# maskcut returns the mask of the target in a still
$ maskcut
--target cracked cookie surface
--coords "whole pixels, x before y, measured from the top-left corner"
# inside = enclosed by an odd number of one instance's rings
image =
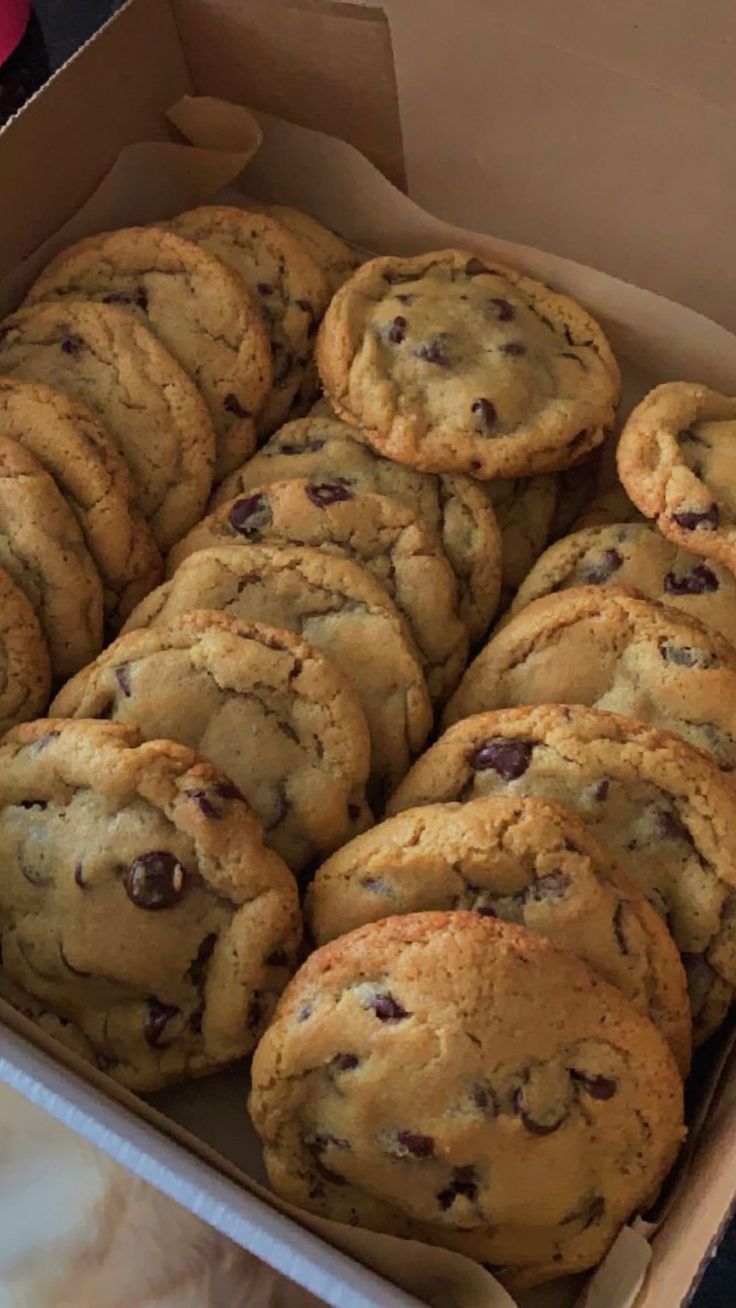
[[[736,771],[736,649],[716,632],[675,610],[612,587],[579,587],[541,598],[526,607],[494,636],[470,666],[444,714],[444,725],[486,710],[541,703],[578,704],[608,710],[674,733],[713,755],[724,772]]]
[[[78,521],[53,479],[34,456],[19,442],[0,435],[0,563],[30,602],[38,618],[49,649],[53,673],[58,677],[70,676],[98,653],[102,645],[103,625],[103,593],[100,577],[88,551]]]
[[[211,501],[211,510],[245,492],[275,481],[297,478],[341,483],[362,493],[373,492],[399,501],[436,534],[457,580],[459,613],[473,641],[484,636],[498,603],[501,561],[506,568],[506,541],[502,544],[494,513],[485,499],[484,489],[463,475],[432,476],[385,459],[364,439],[358,429],[333,417],[313,417],[291,422],[279,429],[248,463],[231,475],[217,490]]]
[[[223,477],[255,449],[256,418],[271,388],[272,370],[268,339],[260,314],[239,278],[205,250],[165,229],[137,227],[91,236],[59,254],[31,287],[25,305],[64,299],[103,301],[137,314],[197,385],[207,405],[216,435],[215,477]]]
[[[314,335],[329,300],[327,282],[320,266],[301,242],[270,214],[238,207],[209,205],[181,214],[170,221],[170,229],[217,257],[245,283],[261,313],[269,336],[273,363],[273,387],[257,419],[260,434],[269,433],[286,420],[291,404],[312,356]]]
[[[709,560],[714,560],[736,571],[736,398],[724,396],[703,385],[671,381],[652,390],[634,410],[625,424],[617,449],[618,472],[625,489],[641,513],[656,520],[657,527],[669,540]]]
[[[577,816],[542,799],[494,796],[457,803],[429,805],[396,815],[350,841],[319,868],[307,891],[306,916],[318,946],[368,923],[391,916],[428,911],[470,910],[540,932],[557,947],[580,957],[658,1026],[671,1048],[683,1076],[687,1073],[690,1059],[691,1022],[684,971],[674,941],[640,890],[624,875]]]
[[[234,782],[263,824],[266,841],[295,872],[337,848],[372,821],[363,795],[371,757],[368,730],[355,691],[330,660],[297,636],[259,624],[236,621],[221,612],[189,610],[167,623],[130,633],[118,639],[62,689],[50,709],[50,717],[107,718],[134,724],[146,739],[172,739],[205,755]]]
[[[16,724],[38,716],[46,709],[51,689],[51,667],[47,644],[30,601],[5,570],[0,567],[0,735]]]
[[[708,1038],[725,1017],[736,989],[736,833],[733,826],[733,783],[721,773],[714,759],[676,736],[610,713],[590,708],[546,705],[482,712],[455,724],[417,761],[388,804],[389,814],[422,804],[468,799],[487,794],[530,795],[550,800],[578,814],[665,919],[683,958],[688,975],[697,1044]]]
[[[444,703],[457,685],[466,663],[469,637],[459,615],[455,579],[436,536],[411,511],[389,497],[354,490],[342,481],[315,481],[294,479],[268,485],[222,504],[192,530],[168,555],[167,576],[172,576],[182,561],[193,553],[212,546],[265,542],[313,547],[345,555],[375,576],[404,616],[419,652],[432,700]]]
[[[313,953],[282,996],[275,1018],[254,1056],[250,1112],[263,1143],[270,1180],[282,1198],[334,1219],[448,1247],[487,1264],[510,1286],[519,1288],[592,1266],[603,1256],[623,1224],[653,1198],[683,1139],[681,1081],[667,1045],[654,1026],[586,965],[530,932],[471,913],[453,912],[396,917],[361,928]]]
[[[293,967],[301,931],[295,880],[277,855],[263,845],[260,823],[229,781],[206,760],[169,740],[142,743],[136,729],[117,723],[46,720],[13,729],[0,746],[0,931],[2,939],[0,994],[133,1090],[152,1090],[179,1078],[208,1073],[252,1050]]]
[[[266,211],[284,227],[294,235],[324,272],[330,298],[354,272],[361,262],[361,255],[337,234],[323,225],[310,214],[289,206],[273,204],[266,206]]]
[[[216,439],[206,407],[193,382],[137,316],[117,306],[87,301],[63,300],[59,303],[41,303],[20,311],[0,324],[0,372],[29,381],[45,382],[88,407],[106,430],[128,467],[134,483],[134,502],[151,527],[160,548],[166,550],[202,516],[212,483]]]
[[[667,540],[654,528],[644,522],[584,528],[558,541],[543,553],[521,586],[509,612],[512,617],[541,596],[575,587],[594,585],[598,587],[615,586],[634,590],[644,597],[675,608],[709,626],[736,645],[736,579],[728,568],[711,560],[707,561]]]
[[[366,569],[343,557],[315,549],[243,544],[217,547],[198,552],[183,561],[172,580],[155,590],[131,615],[125,631],[166,621],[190,608],[220,609],[232,617],[294,631],[335,661],[357,691],[371,734],[371,774],[379,788],[402,777],[426,740],[432,721],[430,702],[419,659],[404,620],[380,584]]]
[[[51,475],[77,518],[87,547],[103,582],[105,614],[109,625],[114,629],[141,599],[160,581],[163,567],[161,556],[146,521],[130,503],[133,489],[128,470],[106,433],[95,421],[90,411],[44,384],[14,381],[0,376],[0,434],[23,445]]]
[[[318,336],[317,359],[324,387],[338,415],[361,427],[369,441],[389,457],[427,471],[468,472],[481,478],[524,476],[566,468],[600,444],[613,419],[620,387],[619,368],[599,325],[577,304],[540,283],[496,263],[455,249],[407,258],[381,257],[362,266],[331,302]]]

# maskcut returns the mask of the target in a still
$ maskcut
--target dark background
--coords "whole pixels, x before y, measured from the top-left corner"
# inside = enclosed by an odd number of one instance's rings
[[[63,64],[85,40],[121,6],[122,0],[35,0],[33,20],[22,47],[0,71],[0,124],[19,108],[27,97],[35,91],[52,72]],[[691,1308],[736,1308],[736,1218],[725,1235],[717,1253],[710,1262],[700,1287],[692,1301]],[[661,1308],[675,1308],[675,1305],[662,1303]]]

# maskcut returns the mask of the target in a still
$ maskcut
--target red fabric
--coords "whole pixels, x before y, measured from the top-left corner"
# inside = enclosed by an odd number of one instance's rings
[[[31,0],[0,0],[0,65],[6,60],[19,43],[25,31],[30,16]]]

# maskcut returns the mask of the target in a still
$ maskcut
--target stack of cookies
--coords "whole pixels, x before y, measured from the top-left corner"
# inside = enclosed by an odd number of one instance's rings
[[[59,254],[0,332],[0,579],[3,597],[0,775],[0,993],[57,1038],[139,1092],[210,1072],[255,1050],[250,1108],[275,1190],[298,1205],[337,1220],[443,1245],[483,1262],[514,1288],[595,1266],[626,1222],[654,1199],[683,1139],[683,1085],[692,1051],[723,1023],[736,989],[736,841],[732,771],[736,764],[736,563],[729,442],[736,434],[736,402],[689,384],[659,386],[629,418],[619,442],[620,485],[597,497],[601,445],[616,421],[619,369],[601,328],[578,304],[521,274],[461,250],[360,262],[340,238],[293,209],[205,206],[162,225],[103,234]]]

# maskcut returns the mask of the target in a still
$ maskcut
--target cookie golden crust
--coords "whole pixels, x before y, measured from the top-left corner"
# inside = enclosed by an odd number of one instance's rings
[[[136,315],[116,305],[65,299],[58,303],[40,303],[17,313],[0,324],[0,371],[27,380],[47,383],[86,406],[100,422],[129,468],[134,485],[134,504],[150,524],[160,549],[166,550],[187,531],[202,514],[212,485],[216,438],[205,404],[191,379]]]
[[[58,677],[70,676],[98,653],[102,645],[103,595],[100,578],[88,551],[78,522],[54,480],[31,453],[18,442],[0,436],[0,564],[26,596],[36,613],[49,649],[53,672]]]
[[[388,819],[348,843],[319,868],[307,892],[307,919],[318,946],[369,923],[389,916],[428,911],[469,910],[538,931],[558,947],[580,957],[658,1026],[671,1048],[683,1076],[689,1071],[691,1023],[684,970],[671,936],[640,890],[623,874],[577,816],[541,799],[494,796],[457,804],[438,804],[412,809]]]
[[[486,1263],[511,1287],[528,1286],[597,1264],[624,1223],[653,1198],[683,1139],[681,1081],[668,1047],[652,1024],[584,964],[531,932],[467,912],[397,916],[362,928],[313,953],[288,987],[254,1058],[250,1107],[273,1186],[282,1197],[325,1216],[397,1235],[443,1245]]]
[[[298,634],[336,662],[358,694],[371,735],[371,777],[381,801],[385,785],[395,785],[424,745],[432,725],[431,705],[419,658],[404,619],[379,582],[366,569],[339,555],[316,549],[241,544],[220,546],[197,552],[183,561],[171,581],[156,589],[130,616],[125,631],[164,622],[190,608],[218,609],[237,619],[260,622]]]
[[[640,887],[667,922],[688,971],[697,1044],[707,1038],[725,1018],[736,987],[736,956],[732,924],[736,908],[736,834],[733,823],[733,782],[719,770],[713,758],[674,735],[602,710],[553,704],[480,713],[454,724],[414,765],[388,804],[390,814],[423,804],[475,798],[482,795],[535,796],[555,802],[581,816],[627,875]]]
[[[43,1024],[51,1013],[53,1033],[85,1052],[114,1077],[135,1090],[152,1090],[182,1077],[204,1074],[247,1053],[254,1046],[293,965],[301,931],[295,880],[276,854],[264,847],[260,823],[227,778],[202,757],[167,740],[143,743],[134,727],[106,722],[46,720],[13,729],[0,746],[0,931],[2,935],[1,993]]]
[[[545,703],[577,704],[606,709],[678,734],[691,744],[711,753],[726,772],[736,770],[736,649],[715,631],[675,610],[613,587],[579,587],[541,598],[524,608],[495,635],[472,663],[444,713],[444,726],[486,710]]]
[[[571,300],[510,269],[461,251],[448,250],[409,258],[379,257],[362,266],[333,298],[318,336],[317,359],[323,384],[338,415],[361,427],[369,441],[390,458],[430,472],[468,472],[480,478],[525,476],[569,467],[599,445],[612,422],[620,388],[619,370],[603,332],[585,310]]]
[[[647,518],[654,518],[659,529],[668,539],[702,557],[715,560],[736,571],[736,401],[695,383],[671,382],[653,389],[632,413],[623,430],[617,450],[619,477],[635,505]]]
[[[363,437],[358,429],[332,417],[312,417],[290,422],[279,429],[251,459],[221,484],[211,500],[211,510],[240,495],[276,481],[297,478],[342,483],[360,493],[371,492],[395,499],[430,528],[439,539],[457,581],[459,613],[473,642],[484,637],[498,604],[502,565],[505,583],[508,562],[520,553],[516,537],[502,538],[493,508],[488,502],[485,488],[464,475],[433,475],[403,466],[381,456]],[[487,488],[492,492],[507,484],[495,481]],[[509,532],[513,532],[512,511],[509,506]]]
[[[141,599],[161,580],[163,562],[149,527],[130,502],[135,491],[126,465],[102,427],[95,420],[91,411],[48,386],[0,377],[0,434],[22,445],[51,476],[75,515],[88,550],[103,583],[105,615],[110,628],[115,629]],[[2,348],[0,344],[0,369],[2,365]]]
[[[421,659],[430,695],[435,702],[444,703],[460,681],[468,653],[468,633],[459,616],[456,582],[436,536],[410,510],[387,496],[357,492],[340,480],[294,479],[270,484],[226,502],[205,518],[171,551],[166,565],[169,577],[190,554],[214,546],[264,542],[320,548],[328,552],[343,554],[367,569],[377,578],[406,620]]]
[[[732,644],[736,644],[736,578],[728,568],[712,560],[707,561],[667,540],[651,524],[636,523],[585,528],[561,539],[543,553],[522,584],[511,606],[510,615],[515,616],[533,601],[545,595],[575,587],[595,586],[602,589],[611,586],[634,590],[643,597],[677,609],[725,636]]]
[[[216,434],[216,479],[236,468],[255,449],[256,419],[270,390],[273,378],[269,342],[262,318],[241,280],[206,250],[160,227],[122,229],[91,237],[60,253],[32,286],[25,305],[47,300],[94,300],[116,305],[137,314],[197,385],[207,405]]]
[[[297,636],[259,624],[240,622],[216,611],[188,610],[166,624],[129,633],[116,641],[60,691],[51,708],[51,716],[112,719],[135,724],[146,739],[171,738],[205,755],[233,781],[264,825],[266,843],[277,851],[294,872],[339,847],[372,821],[364,793],[371,758],[367,726],[355,691],[333,663]]]
[[[29,600],[4,569],[0,568],[0,735],[18,723],[38,717],[46,708],[51,690],[51,668],[48,648],[37,617]]]
[[[258,429],[261,434],[269,433],[286,420],[292,402],[312,356],[313,339],[329,298],[326,278],[319,263],[298,239],[272,215],[241,207],[207,205],[178,215],[169,225],[172,230],[217,258],[243,281],[260,311],[269,337],[273,363],[273,387],[259,416]]]

